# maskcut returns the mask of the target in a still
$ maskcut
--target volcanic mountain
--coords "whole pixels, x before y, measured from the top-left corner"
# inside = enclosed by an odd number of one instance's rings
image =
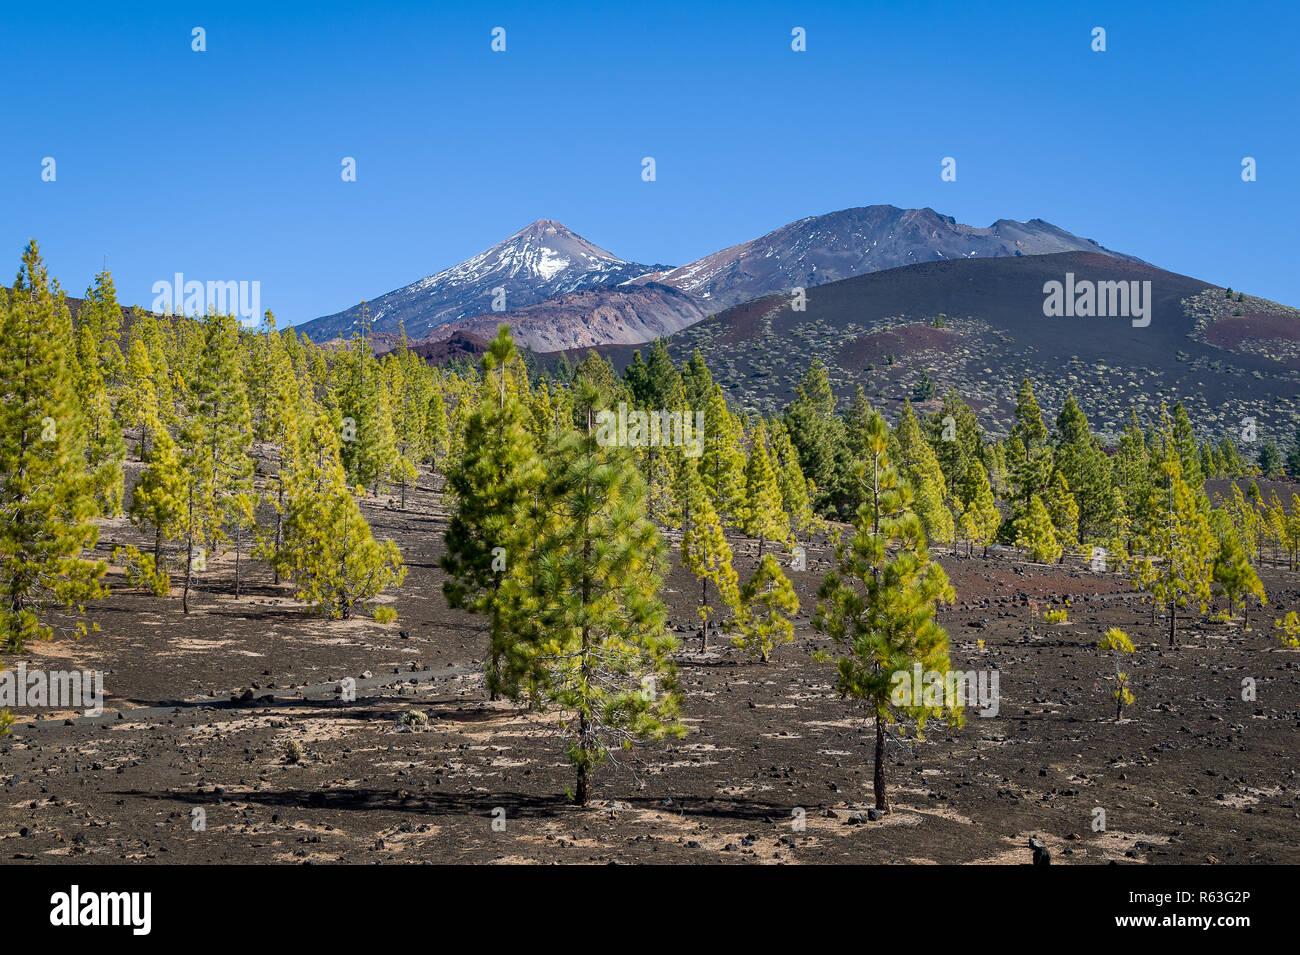
[[[726,392],[739,407],[762,413],[776,413],[795,396],[795,388],[815,357],[826,364],[834,389],[843,401],[861,385],[871,402],[895,415],[905,400],[933,408],[927,377],[937,397],[953,387],[972,404],[990,430],[1004,433],[1011,423],[1017,385],[1030,377],[1050,424],[1068,391],[1073,392],[1097,432],[1114,435],[1124,428],[1131,407],[1150,419],[1162,403],[1182,401],[1205,437],[1252,435],[1289,444],[1298,420],[1300,389],[1300,310],[1128,259],[1094,252],[1065,253],[938,261],[885,270],[808,289],[805,310],[796,310],[787,292],[761,297],[726,310],[667,339],[671,354],[684,362],[698,347]],[[1044,310],[1049,283],[1098,286],[1103,282],[1135,283],[1150,311],[1146,317],[1048,317]],[[599,348],[620,368],[632,357],[632,346]]]
[[[411,340],[425,339],[435,328],[454,321],[496,311],[532,305],[552,297],[595,287],[615,284],[665,267],[627,262],[598,247],[557,222],[541,218],[500,243],[458,265],[368,301],[370,325],[374,331],[396,333],[403,322]],[[301,324],[298,330],[317,342],[348,335],[363,321],[359,305]]]
[[[1071,251],[1086,251],[1130,259],[1037,218],[1024,223],[1001,218],[986,229],[965,225],[930,208],[904,210],[891,205],[871,205],[800,219],[765,235],[667,271],[640,276],[635,282],[656,282],[675,287],[699,297],[711,313],[771,293],[811,287],[858,275],[907,265],[955,259],[1037,255]]]
[[[677,268],[636,264],[621,260],[552,220],[539,220],[494,247],[457,266],[368,302],[373,331],[395,333],[404,321],[409,338],[440,340],[460,331],[490,338],[499,324],[510,324],[521,343],[541,352],[603,344],[636,344],[674,332],[729,306],[796,287],[808,288],[852,276],[909,264],[959,259],[1024,256],[1083,250],[1130,260],[1039,219],[1023,222],[1003,219],[986,228],[966,226],[931,209],[907,210],[879,204],[806,218]],[[348,334],[361,323],[359,307],[304,323],[299,329],[318,342]]]

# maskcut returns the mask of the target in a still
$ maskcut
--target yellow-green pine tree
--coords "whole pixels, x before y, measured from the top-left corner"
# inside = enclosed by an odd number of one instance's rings
[[[874,789],[877,810],[890,811],[886,787],[885,760],[886,724],[912,724],[920,736],[929,718],[944,717],[955,723],[961,722],[961,708],[956,700],[920,698],[910,690],[913,667],[942,675],[950,671],[947,634],[935,619],[936,604],[955,600],[955,594],[942,568],[930,558],[920,520],[910,508],[910,493],[889,458],[889,428],[877,411],[872,413],[862,433],[862,446],[858,448],[864,502],[858,509],[851,538],[836,543],[836,567],[822,582],[814,626],[835,641],[833,650],[818,657],[836,663],[836,692],[868,708],[876,722]]]
[[[709,621],[715,612],[709,603],[709,583],[713,582],[726,606],[735,609],[739,602],[739,581],[733,566],[733,552],[724,535],[720,519],[713,506],[712,500],[692,458],[684,456],[679,461],[677,480],[677,497],[681,507],[683,535],[681,543],[682,565],[701,582],[701,595],[698,613],[701,619],[701,648],[707,650]]]
[[[66,359],[71,350],[67,323],[58,313],[55,296],[35,241],[25,251],[18,279],[7,296],[0,290],[0,515],[0,647],[6,652],[19,652],[29,640],[51,638],[58,624],[46,614],[56,608],[82,616],[85,602],[102,595],[106,563],[86,558],[97,541],[95,486],[82,458],[84,431]],[[87,631],[80,619],[71,630],[79,634]]]
[[[766,664],[776,643],[793,640],[794,630],[791,616],[798,612],[800,605],[792,584],[773,555],[769,553],[762,556],[754,573],[740,591],[740,610],[737,615],[736,628],[738,632],[732,639],[733,645],[745,650]]]

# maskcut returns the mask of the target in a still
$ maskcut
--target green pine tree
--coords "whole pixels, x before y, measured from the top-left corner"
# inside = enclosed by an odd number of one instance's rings
[[[735,609],[739,604],[739,581],[733,565],[733,552],[725,537],[720,519],[714,509],[711,498],[693,459],[683,456],[679,459],[676,495],[681,507],[682,531],[681,549],[683,566],[701,582],[701,596],[698,613],[701,619],[701,649],[707,649],[709,622],[716,612],[709,602],[709,583],[713,582],[726,606]]]
[[[1166,608],[1169,618],[1169,646],[1176,646],[1176,625],[1178,610],[1196,606],[1203,612],[1209,601],[1213,570],[1214,540],[1197,495],[1183,479],[1181,461],[1176,444],[1165,440],[1152,493],[1151,512],[1158,515],[1151,532],[1150,553],[1155,560],[1149,569],[1149,589],[1154,600]],[[1135,581],[1140,585],[1148,581]]]
[[[921,521],[928,543],[953,545],[955,538],[954,517],[946,502],[947,485],[936,454],[924,436],[910,403],[906,403],[894,434],[897,449],[896,464],[901,477],[911,485],[913,496],[913,509]]]
[[[740,446],[742,429],[728,409],[720,386],[715,386],[705,406],[702,451],[699,461],[699,471],[713,507],[721,519],[729,524],[738,523],[744,506],[745,474],[745,458]]]
[[[775,557],[770,553],[762,556],[754,573],[741,589],[736,629],[739,633],[732,638],[733,645],[748,652],[766,664],[776,643],[793,641],[794,631],[791,616],[798,612],[800,605],[794,588]]]
[[[1212,569],[1212,580],[1219,585],[1228,602],[1228,614],[1232,617],[1239,602],[1244,610],[1244,627],[1249,630],[1249,596],[1255,596],[1262,606],[1267,604],[1267,595],[1257,573],[1250,563],[1248,554],[1234,533],[1229,532],[1219,539],[1217,552]]]
[[[278,572],[294,582],[297,599],[310,604],[331,619],[350,619],[358,609],[390,587],[401,585],[407,572],[395,541],[376,541],[348,485],[339,454],[337,434],[328,419],[321,415],[313,428],[312,453],[305,455],[289,481],[283,542],[275,557]]]
[[[1036,494],[1031,497],[1026,514],[1020,523],[1016,545],[1024,549],[1027,557],[1030,561],[1042,563],[1053,563],[1060,559],[1062,553],[1060,543],[1060,538],[1053,525],[1048,511],[1041,497]]]
[[[1054,474],[1051,483],[1042,498],[1056,534],[1060,552],[1058,562],[1064,559],[1065,555],[1078,546],[1079,536],[1080,509],[1068,483],[1062,472],[1058,470]]]
[[[446,486],[455,503],[445,536],[446,552],[441,563],[449,578],[442,587],[449,606],[489,617],[489,652],[487,675],[490,698],[495,700],[501,692],[514,699],[520,689],[510,663],[516,634],[509,623],[509,608],[496,598],[507,571],[522,561],[534,532],[526,516],[544,476],[534,438],[528,429],[530,415],[508,380],[507,370],[515,352],[509,330],[503,327],[482,360],[484,385],[478,401],[466,417],[462,457],[448,469]]]
[[[869,708],[876,720],[874,790],[877,809],[889,812],[885,770],[886,724],[912,722],[919,737],[930,718],[943,716],[960,723],[961,712],[952,700],[915,699],[911,693],[897,693],[899,675],[910,680],[913,665],[943,675],[949,671],[948,637],[934,618],[937,603],[954,601],[955,594],[942,568],[930,559],[920,520],[910,508],[908,489],[888,458],[889,432],[882,417],[874,415],[862,451],[867,501],[858,510],[852,537],[836,545],[836,568],[822,582],[814,625],[835,641],[836,692]]]
[[[1077,537],[1062,544],[1071,549],[1083,542],[1106,541],[1112,536],[1115,517],[1111,463],[1096,438],[1091,434],[1088,421],[1071,393],[1066,398],[1056,422],[1055,458],[1058,471],[1063,476],[1078,507]]]
[[[766,431],[761,424],[754,430],[751,452],[745,469],[741,529],[748,536],[759,539],[758,556],[762,560],[765,541],[770,540],[783,543],[789,540],[789,517],[783,512],[781,492],[767,447]]]
[[[133,490],[129,514],[131,521],[143,531],[153,535],[153,545],[149,568],[153,572],[143,575],[157,594],[164,595],[169,591],[169,579],[164,548],[168,543],[181,539],[185,532],[186,495],[188,488],[179,452],[175,442],[166,430],[162,428],[150,449],[148,462]]]
[[[588,803],[592,770],[621,750],[631,750],[638,740],[685,735],[678,718],[680,703],[671,656],[678,642],[665,634],[665,609],[660,598],[665,549],[655,527],[644,515],[644,485],[632,458],[624,448],[602,446],[592,425],[583,432],[567,432],[549,447],[546,462],[547,480],[541,496],[554,519],[545,522],[532,563],[530,633],[535,643],[531,661],[539,697],[558,705],[567,715],[568,755],[576,773],[575,803]],[[577,407],[593,420],[594,387],[584,385]]]
[[[0,516],[0,646],[6,652],[20,652],[29,640],[51,638],[59,626],[47,614],[60,609],[82,617],[85,603],[106,593],[101,583],[107,564],[85,558],[97,540],[95,482],[86,472],[83,454],[84,432],[67,358],[71,352],[70,325],[59,314],[55,293],[34,240],[25,250],[18,278],[8,296],[0,292]],[[87,632],[86,624],[80,619],[72,629],[78,635]],[[0,723],[7,722],[7,713],[0,715]]]
[[[228,544],[236,545],[235,596],[239,595],[238,559],[245,525],[246,497],[251,491],[254,464],[249,452],[252,441],[251,417],[240,371],[242,358],[238,321],[231,315],[209,315],[203,323],[202,351],[188,389],[189,399],[188,416],[181,433],[182,465],[188,476],[187,501],[187,562],[182,599],[183,609],[188,614],[193,572],[206,568],[207,561]]]

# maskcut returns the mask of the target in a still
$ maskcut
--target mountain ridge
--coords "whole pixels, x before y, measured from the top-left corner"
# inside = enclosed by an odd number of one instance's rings
[[[902,265],[961,258],[1049,254],[1065,251],[1085,251],[1141,262],[1037,218],[1023,222],[1003,218],[986,227],[967,226],[930,208],[904,209],[890,205],[871,205],[809,216],[680,266],[648,265],[623,260],[552,219],[539,219],[499,243],[454,266],[382,295],[367,304],[371,329],[395,334],[403,323],[412,341],[446,339],[456,328],[490,336],[498,323],[517,325],[524,342],[534,348],[554,350],[600,344],[633,344],[647,341],[741,302],[797,287],[806,288]],[[316,342],[343,336],[362,325],[361,307],[355,307],[296,326]]]

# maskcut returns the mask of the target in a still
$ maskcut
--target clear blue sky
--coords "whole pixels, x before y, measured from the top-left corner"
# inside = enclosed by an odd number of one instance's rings
[[[1039,217],[1166,268],[1300,306],[1296,245],[1300,190],[1292,164],[1300,154],[1297,3],[882,3],[390,4],[317,3],[6,3],[0,35],[0,246],[7,285],[26,239],[37,237],[55,277],[79,296],[106,255],[123,301],[149,304],[152,284],[179,271],[199,280],[259,280],[262,304],[290,323],[336,311],[455,264],[538,218],[554,218],[625,259],[678,264],[811,214],[876,203],[933,208],[970,224]],[[1241,182],[1242,156],[1258,159],[1258,182]],[[939,181],[943,156],[959,161],[956,183]],[[490,30],[507,28],[507,52],[490,52]],[[343,156],[357,158],[358,182],[340,180]],[[789,49],[794,26],[807,28],[807,53]],[[1107,28],[1107,53],[1089,49],[1094,26]],[[658,181],[641,181],[641,158],[656,157]],[[206,29],[207,52],[190,51],[194,26]],[[57,161],[57,181],[40,181],[45,156]]]

